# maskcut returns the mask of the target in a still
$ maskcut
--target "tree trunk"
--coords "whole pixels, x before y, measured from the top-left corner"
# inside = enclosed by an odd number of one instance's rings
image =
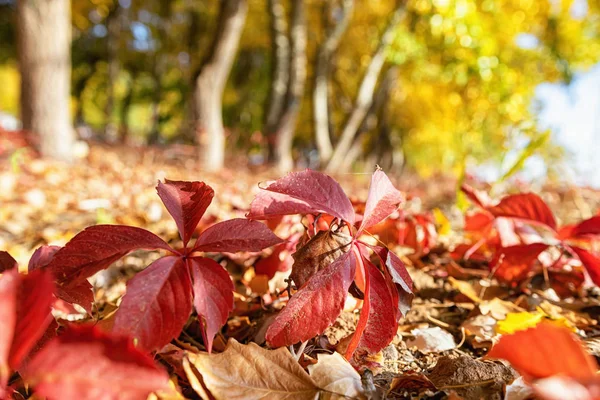
[[[275,162],[275,145],[277,138],[277,129],[285,106],[286,96],[289,81],[290,65],[290,46],[287,34],[288,27],[284,7],[281,0],[268,0],[268,10],[270,15],[271,25],[272,51],[273,64],[271,86],[266,115],[264,132],[268,141],[268,162]]]
[[[388,127],[386,123],[387,119],[386,113],[390,95],[397,82],[398,69],[395,65],[387,70],[375,94],[372,104],[359,129],[351,147],[343,161],[341,167],[342,170],[349,170],[357,159],[363,154],[363,148],[362,141],[364,135],[369,132],[377,132],[371,153],[373,156],[378,149],[382,140],[388,137],[388,133],[383,131]],[[370,163],[374,167],[376,164],[381,166],[377,156],[373,159],[368,159],[366,163]]]
[[[107,57],[108,71],[107,94],[107,101],[105,109],[106,116],[105,137],[109,142],[114,142],[118,140],[118,133],[119,127],[114,115],[115,109],[115,89],[120,70],[120,61],[118,55],[119,43],[119,39],[121,32],[121,7],[118,0],[106,18],[107,32]]]
[[[277,130],[277,134],[275,146],[275,160],[277,168],[280,172],[287,172],[293,168],[292,148],[293,138],[296,129],[297,121],[303,97],[307,71],[306,70],[307,57],[306,52],[307,37],[304,4],[304,0],[292,0],[292,8],[290,34],[291,49],[290,78],[285,109],[281,117],[279,126]]]
[[[34,132],[40,136],[40,150],[42,155],[70,162],[73,156],[73,145],[75,137],[70,114],[70,89],[71,61],[70,57],[71,35],[70,0],[18,0],[17,5],[17,24],[19,55],[19,66],[21,77],[21,116],[24,129]]]
[[[360,86],[355,105],[344,127],[339,141],[327,166],[326,171],[331,172],[339,171],[347,154],[351,147],[355,136],[363,121],[373,101],[373,95],[378,78],[385,61],[385,51],[390,44],[393,38],[394,29],[399,22],[404,12],[404,6],[399,6],[392,16],[383,34],[378,47],[367,69]]]
[[[335,26],[327,32],[324,40],[318,51],[316,67],[315,68],[315,86],[313,96],[313,109],[315,128],[316,142],[319,154],[321,164],[326,163],[331,157],[333,150],[330,133],[329,106],[329,77],[331,61],[332,56],[338,46],[343,34],[347,29],[354,5],[354,0],[342,0],[342,14]]]
[[[237,50],[248,8],[247,0],[222,0],[221,4],[217,31],[210,52],[205,60],[197,77],[194,98],[196,113],[196,135],[199,146],[201,165],[205,171],[215,171],[223,168],[225,155],[225,137],[222,119],[222,97],[227,78],[230,72]]]

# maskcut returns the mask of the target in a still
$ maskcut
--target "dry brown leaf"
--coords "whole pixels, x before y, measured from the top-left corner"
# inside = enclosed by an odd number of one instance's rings
[[[292,256],[294,259],[291,276],[297,287],[301,287],[308,279],[321,269],[328,266],[343,254],[349,250],[349,246],[352,238],[346,234],[329,231],[320,231],[304,245],[298,247],[296,251]]]
[[[329,400],[334,400],[351,398],[356,399],[365,399],[365,397],[360,376],[357,372],[343,356],[336,352],[332,354],[319,354],[317,357],[318,361],[316,364],[308,366],[310,375],[319,387],[327,391],[321,395],[320,399]]]
[[[184,368],[192,386],[203,399],[208,399],[207,393],[201,388],[200,380],[194,370],[200,373],[205,386],[217,400],[252,399],[290,399],[316,399],[321,391],[316,383],[302,368],[285,347],[274,350],[266,350],[253,343],[246,345],[241,344],[234,339],[230,339],[224,352],[219,354],[210,354],[202,352],[197,354],[188,353],[188,360],[193,365],[184,364]]]

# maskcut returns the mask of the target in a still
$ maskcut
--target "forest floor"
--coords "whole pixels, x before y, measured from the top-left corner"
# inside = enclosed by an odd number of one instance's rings
[[[567,272],[549,277],[540,270],[517,284],[500,283],[491,275],[486,259],[458,260],[451,251],[465,239],[463,215],[454,205],[456,182],[442,177],[424,181],[411,176],[399,181],[391,177],[397,187],[408,195],[407,209],[416,215],[432,212],[436,233],[426,248],[412,249],[396,244],[394,248],[404,261],[413,280],[415,297],[410,310],[400,321],[398,332],[392,343],[372,359],[377,367],[361,377],[365,392],[372,398],[403,398],[526,399],[526,385],[515,380],[519,375],[506,363],[482,358],[502,333],[511,332],[522,325],[534,326],[539,319],[559,321],[579,334],[592,355],[600,359],[600,291],[595,287],[583,286]],[[27,152],[0,159],[0,250],[7,250],[24,270],[33,251],[43,244],[64,245],[84,227],[97,224],[121,224],[144,227],[173,244],[180,243],[176,227],[156,194],[156,182],[163,179],[204,181],[214,188],[216,195],[200,225],[199,231],[217,221],[244,216],[261,182],[279,177],[271,170],[232,165],[218,174],[203,174],[196,161],[193,148],[184,147],[128,149],[93,145],[87,157],[74,165],[46,161],[30,156]],[[268,249],[261,254],[245,253],[219,258],[235,280],[236,294],[235,308],[226,325],[215,338],[213,353],[222,352],[229,337],[242,343],[255,342],[265,348],[265,330],[283,304],[277,299],[284,292],[280,273],[270,280],[254,270],[256,263],[270,254]],[[95,289],[96,304],[93,316],[69,315],[68,320],[91,320],[108,330],[128,280],[158,257],[156,252],[135,251],[91,279]],[[600,202],[600,193],[590,189],[563,187],[545,187],[540,194],[563,224],[583,220],[597,213]],[[199,398],[182,367],[182,352],[204,350],[198,324],[192,317],[179,338],[157,353],[156,359],[170,371],[185,398]],[[316,362],[317,354],[334,352],[354,330],[358,319],[361,301],[347,301],[344,312],[324,334],[309,341],[299,362],[305,367]],[[336,177],[352,199],[366,200],[370,174],[348,174]]]

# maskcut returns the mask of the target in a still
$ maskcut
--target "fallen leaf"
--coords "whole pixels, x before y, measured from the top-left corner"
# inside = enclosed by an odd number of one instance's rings
[[[441,352],[442,351],[454,349],[456,344],[452,335],[439,327],[431,327],[433,328],[417,329],[410,332],[414,335],[414,339],[407,340],[407,347],[417,347],[417,349],[423,353]]]
[[[288,399],[311,400],[316,399],[319,394],[320,390],[317,384],[302,368],[286,348],[267,350],[253,343],[246,345],[240,344],[234,339],[230,339],[224,352],[219,354],[198,353],[198,354],[189,353],[188,357],[192,365],[201,375],[204,385],[217,400],[242,399]],[[204,399],[208,398],[205,392],[196,390]],[[198,377],[193,375],[190,379],[198,381]],[[190,376],[190,368],[186,368],[186,373]]]
[[[327,391],[321,395],[320,399],[329,400],[333,400],[349,398],[358,399],[365,399],[364,391],[362,386],[361,377],[345,358],[340,354],[336,352],[332,354],[319,354],[317,357],[317,363],[308,366],[309,374],[320,388]]]

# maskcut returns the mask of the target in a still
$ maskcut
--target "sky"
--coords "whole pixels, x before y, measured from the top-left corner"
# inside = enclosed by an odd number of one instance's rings
[[[552,132],[552,141],[564,147],[567,153],[565,163],[567,178],[579,184],[600,187],[600,63],[586,73],[578,74],[569,87],[562,84],[541,84],[536,90],[535,98],[542,103],[542,108],[539,114],[539,127],[543,129],[550,128]]]

